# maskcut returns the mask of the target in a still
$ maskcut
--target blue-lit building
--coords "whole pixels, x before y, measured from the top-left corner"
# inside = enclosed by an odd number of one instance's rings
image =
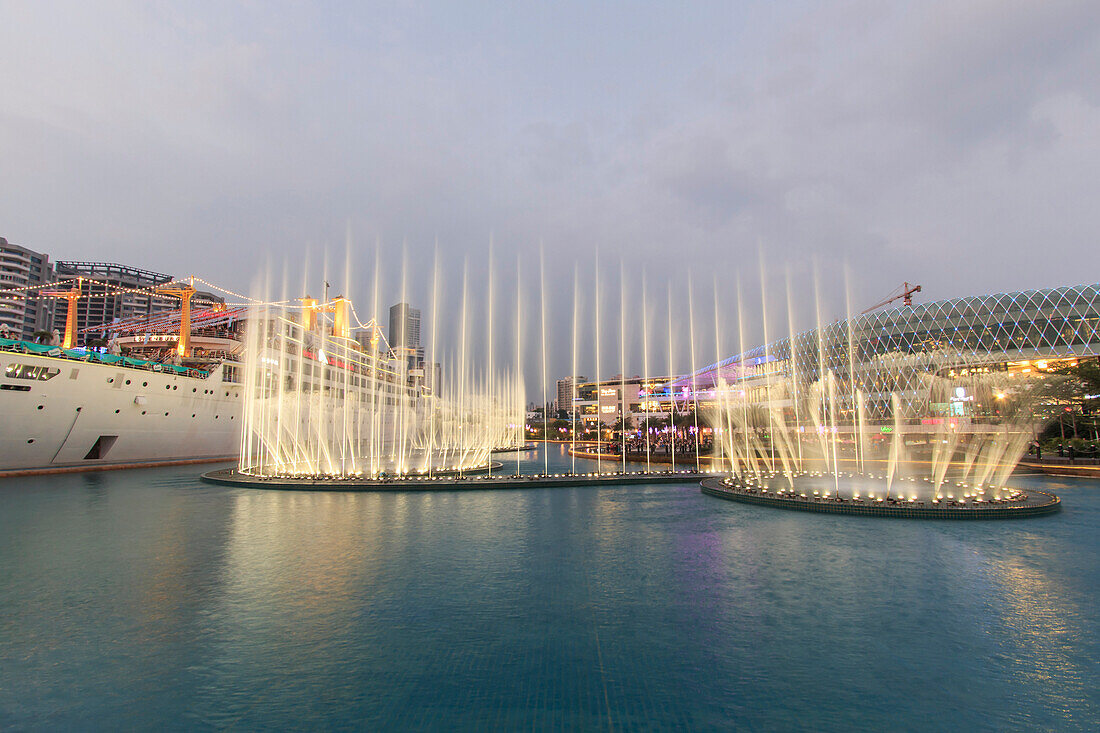
[[[720,378],[733,388],[743,390],[751,402],[778,404],[799,420],[810,404],[806,397],[835,375],[832,389],[842,412],[851,418],[854,395],[859,394],[871,419],[892,416],[894,395],[908,417],[951,408],[933,403],[928,387],[930,374],[951,377],[1002,372],[1011,375],[1049,370],[1064,363],[1100,355],[1100,284],[1085,285],[966,297],[877,311],[810,330],[757,347],[700,370],[695,377],[701,391],[711,389]],[[671,386],[690,385],[690,376]],[[798,405],[799,394],[805,404]]]

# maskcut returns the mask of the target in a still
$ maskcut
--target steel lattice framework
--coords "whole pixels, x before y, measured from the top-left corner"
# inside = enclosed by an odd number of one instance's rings
[[[857,389],[863,393],[870,415],[880,417],[891,415],[891,393],[899,396],[908,414],[920,411],[927,403],[927,376],[953,368],[994,367],[1016,361],[1094,356],[1100,353],[1100,283],[1074,286],[965,297],[874,312],[799,333],[752,349],[703,369],[695,376],[700,384],[713,385],[719,374],[730,384],[760,384],[762,373],[797,387],[800,393],[808,393],[826,372],[833,372],[841,385],[838,391],[844,410],[851,410],[851,400],[845,397]]]

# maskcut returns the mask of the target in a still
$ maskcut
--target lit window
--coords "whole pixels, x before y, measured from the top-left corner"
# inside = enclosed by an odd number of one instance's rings
[[[36,366],[27,364],[15,363],[11,363],[6,367],[5,376],[9,378],[24,379],[42,381],[48,380],[60,373],[60,369],[44,366]]]

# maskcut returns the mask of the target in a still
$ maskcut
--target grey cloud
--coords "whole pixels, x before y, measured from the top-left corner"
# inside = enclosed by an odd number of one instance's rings
[[[616,10],[571,3],[536,13],[512,6],[469,8],[414,3],[386,10],[292,4],[155,6],[96,4],[5,6],[0,38],[0,236],[65,257],[116,259],[175,273],[193,272],[244,288],[261,262],[295,262],[308,245],[316,273],[325,248],[339,261],[350,223],[358,298],[366,302],[376,241],[381,241],[386,301],[396,297],[402,256],[422,275],[439,240],[452,314],[464,259],[483,293],[489,238],[493,237],[502,309],[512,297],[515,260],[522,260],[528,297],[535,291],[539,241],[545,244],[551,310],[570,313],[574,265],[588,294],[597,247],[604,262],[605,296],[616,308],[619,260],[636,299],[642,268],[654,293],[672,283],[681,299],[691,273],[702,304],[717,274],[724,309],[733,320],[731,282],[741,272],[747,307],[759,312],[758,251],[765,252],[769,293],[780,301],[788,269],[797,291],[800,323],[809,320],[812,264],[818,262],[827,314],[836,317],[845,307],[841,284],[848,263],[855,303],[870,303],[903,279],[923,282],[927,298],[1085,280],[1100,220],[1094,204],[1100,135],[1100,20],[1095,2],[941,2],[922,3],[836,2],[811,6],[760,4]],[[551,324],[552,373],[565,373],[569,317]],[[429,297],[422,277],[408,286],[422,303]]]

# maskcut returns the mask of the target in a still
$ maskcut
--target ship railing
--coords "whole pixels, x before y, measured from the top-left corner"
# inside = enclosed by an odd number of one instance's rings
[[[166,363],[151,361],[81,349],[64,349],[57,346],[4,338],[0,338],[0,351],[19,354],[27,354],[87,363],[99,363],[131,369],[184,376],[200,379],[209,378],[210,372],[198,369]]]

